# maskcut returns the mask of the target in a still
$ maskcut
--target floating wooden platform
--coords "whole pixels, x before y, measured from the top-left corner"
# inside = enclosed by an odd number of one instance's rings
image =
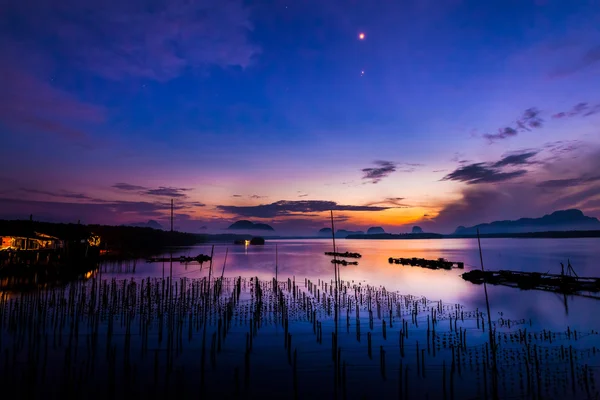
[[[571,294],[582,292],[600,292],[600,278],[592,277],[578,277],[569,275],[513,271],[508,270],[490,271],[472,270],[461,275],[463,279],[476,284],[488,283],[496,285],[501,285],[524,289],[533,289],[551,291],[560,293]]]
[[[351,265],[358,265],[358,262],[354,261],[354,262],[343,260],[339,260],[335,259],[330,261],[335,264],[339,264],[344,266]]]
[[[170,261],[184,263],[196,262],[201,263],[210,261],[211,257],[207,255],[201,254],[199,256],[193,257],[179,256],[181,257],[157,257],[149,258],[146,260],[148,263],[159,262],[172,262]]]
[[[429,260],[421,258],[396,258],[390,257],[388,260],[390,264],[397,264],[415,266],[419,266],[419,267],[437,270],[438,269],[444,269],[449,270],[455,268],[464,269],[464,262],[454,262],[446,260],[442,258],[435,260]]]
[[[333,256],[345,258],[360,258],[362,257],[361,254],[357,253],[346,252],[342,253],[338,252],[325,252],[324,254],[329,256]]]

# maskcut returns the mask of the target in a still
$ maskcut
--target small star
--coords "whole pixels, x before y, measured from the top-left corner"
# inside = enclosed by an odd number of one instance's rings
[[[363,69],[361,72],[361,76],[364,76],[365,72]]]

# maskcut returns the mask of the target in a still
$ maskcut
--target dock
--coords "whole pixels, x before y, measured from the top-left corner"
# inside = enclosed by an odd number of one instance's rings
[[[563,274],[556,274],[532,272],[526,272],[505,270],[493,271],[472,270],[461,275],[463,279],[472,283],[477,284],[487,283],[495,285],[502,285],[527,290],[533,289],[549,291],[566,294],[575,294],[581,292],[600,292],[600,278],[594,277],[581,277]]]
[[[154,257],[146,259],[147,263],[162,262],[169,262],[174,261],[172,262],[188,263],[195,262],[202,263],[210,261],[212,257],[202,254],[197,255],[199,256],[193,257],[188,257],[184,256],[176,257]]]
[[[357,253],[345,252],[344,253],[338,252],[326,252],[323,254],[330,256],[346,258],[360,258],[362,257],[361,254]]]
[[[444,258],[440,258],[436,260],[429,260],[422,258],[396,258],[390,257],[388,260],[390,264],[396,264],[414,266],[418,266],[424,268],[436,270],[441,269],[450,270],[454,268],[464,269],[464,262],[456,262],[445,260]]]

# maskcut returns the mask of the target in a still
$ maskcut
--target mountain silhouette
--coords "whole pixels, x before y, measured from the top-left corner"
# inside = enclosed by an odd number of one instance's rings
[[[154,220],[150,220],[146,222],[141,222],[129,224],[126,226],[139,227],[145,227],[154,229],[163,230],[164,229],[162,225],[156,221]]]
[[[350,235],[360,235],[364,234],[364,231],[349,231],[344,229],[340,229],[336,231],[335,237],[338,238],[345,238]]]
[[[323,228],[318,231],[318,236],[323,237],[327,237],[331,238],[332,234],[332,229],[330,228]]]
[[[381,234],[385,233],[385,230],[381,227],[371,227],[367,229],[367,234]]]
[[[267,224],[261,223],[254,223],[250,221],[246,220],[240,220],[231,225],[226,229],[233,230],[255,230],[270,231],[274,231],[274,228]]]
[[[350,235],[361,235],[365,233],[362,231],[350,231],[343,229],[337,229],[335,235],[336,238],[345,238]],[[323,228],[318,231],[318,236],[320,237],[324,237],[331,238],[332,236],[332,232],[331,228]]]
[[[424,233],[423,229],[421,227],[417,226],[413,226],[411,233],[415,234],[419,234]]]
[[[533,232],[556,231],[585,230],[600,230],[600,222],[597,218],[585,216],[582,211],[575,209],[557,211],[539,218],[523,218],[512,221],[508,220],[485,223],[470,227],[459,226],[454,233],[456,235],[471,235],[476,234],[478,229],[481,234],[506,233],[518,233]]]

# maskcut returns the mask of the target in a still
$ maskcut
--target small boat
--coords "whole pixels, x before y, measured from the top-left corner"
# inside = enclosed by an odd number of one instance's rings
[[[344,266],[351,265],[358,265],[358,262],[354,261],[354,262],[343,260],[339,260],[335,259],[330,261],[334,264],[339,264]]]

